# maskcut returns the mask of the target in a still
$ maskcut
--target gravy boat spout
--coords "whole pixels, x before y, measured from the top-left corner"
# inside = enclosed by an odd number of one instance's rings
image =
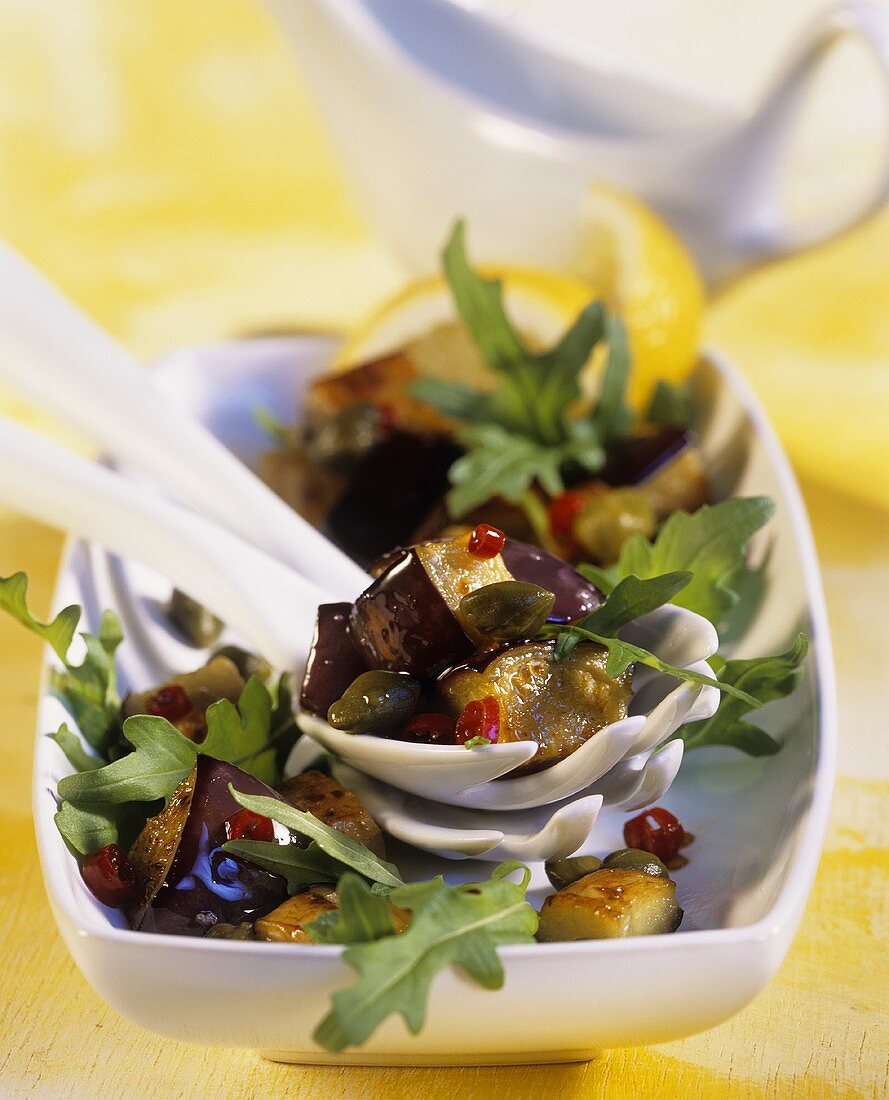
[[[802,36],[754,110],[742,116],[571,43],[530,33],[516,24],[450,0],[265,0],[287,31],[359,198],[382,237],[415,269],[425,270],[456,216],[470,220],[475,248],[484,259],[571,268],[582,223],[583,196],[591,183],[604,181],[632,192],[660,211],[690,246],[707,281],[715,282],[763,258],[784,254],[828,238],[872,213],[889,195],[889,152],[878,177],[854,206],[836,211],[831,220],[801,224],[787,221],[781,202],[781,171],[800,107],[823,60],[838,42],[851,36],[864,40],[881,75],[889,82],[889,10],[877,3],[848,2],[827,10]]]

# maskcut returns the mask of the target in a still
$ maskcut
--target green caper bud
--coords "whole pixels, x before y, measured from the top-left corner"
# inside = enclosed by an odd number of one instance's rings
[[[243,922],[236,925],[224,923],[218,923],[210,927],[205,934],[205,938],[216,938],[236,940],[254,940],[255,936],[252,923],[248,922]]]
[[[484,586],[468,594],[461,599],[458,610],[459,617],[473,630],[490,638],[501,641],[532,637],[540,631],[551,613],[555,602],[555,594],[532,583],[512,580],[499,582]]]
[[[637,849],[628,848],[613,852],[605,857],[601,865],[605,868],[616,868],[636,870],[655,877],[670,877],[667,867],[658,857],[651,853]]]
[[[373,404],[363,402],[346,407],[311,433],[305,441],[306,450],[312,462],[334,472],[344,474],[349,473],[376,443],[380,440],[381,434],[379,409]]]
[[[412,714],[421,694],[420,684],[408,674],[378,670],[372,670],[358,676],[339,700],[332,704],[328,711],[328,721],[334,728],[355,733],[376,733],[396,728]]]
[[[169,620],[180,632],[190,644],[203,648],[213,643],[219,636],[224,628],[224,622],[198,602],[177,588],[174,588],[166,612]]]
[[[653,508],[646,494],[636,488],[618,488],[591,498],[574,520],[573,531],[582,548],[603,564],[614,563],[619,557],[622,546],[632,536],[638,534],[647,539],[655,533],[657,521]]]
[[[587,855],[570,857],[557,860],[548,860],[545,864],[545,871],[550,882],[556,890],[561,890],[587,875],[599,870],[603,862],[597,857]]]
[[[270,664],[261,656],[235,645],[225,645],[215,649],[211,655],[211,660],[220,657],[225,657],[234,664],[242,678],[246,681],[253,675],[264,681],[268,679],[272,671]]]

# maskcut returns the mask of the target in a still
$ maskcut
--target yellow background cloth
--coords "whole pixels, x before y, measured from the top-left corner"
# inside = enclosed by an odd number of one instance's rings
[[[0,689],[3,755],[0,770],[0,999],[5,1027],[0,1042],[0,1095],[42,1097],[315,1095],[327,1097],[500,1097],[877,1096],[889,1090],[886,965],[889,877],[886,753],[889,551],[889,496],[885,434],[889,358],[889,216],[885,214],[840,242],[748,277],[719,298],[708,315],[708,340],[735,357],[761,393],[798,467],[821,554],[838,664],[841,732],[840,774],[828,843],[811,903],[789,957],[768,990],[735,1019],[705,1034],[657,1048],[612,1051],[580,1066],[442,1070],[302,1068],[267,1064],[247,1050],[206,1050],[147,1034],[109,1009],[81,978],[61,944],[45,902],[30,821],[29,787],[41,646],[7,618],[0,619]],[[0,231],[143,358],[183,344],[266,328],[340,329],[398,284],[403,275],[357,214],[284,43],[254,5],[236,0],[0,0]],[[48,610],[62,536],[11,514],[0,516],[0,574],[27,569],[37,611]],[[0,410],[37,420],[12,395],[0,395]],[[856,172],[855,143],[843,151],[844,168]]]

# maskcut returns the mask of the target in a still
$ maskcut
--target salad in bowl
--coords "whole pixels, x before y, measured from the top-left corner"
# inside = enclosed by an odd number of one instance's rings
[[[0,580],[0,606],[48,641],[57,656],[49,684],[71,717],[51,735],[71,770],[55,786],[55,825],[87,889],[126,935],[185,936],[235,951],[279,943],[298,954],[337,944],[358,976],[352,987],[336,989],[313,1040],[330,1053],[361,1045],[393,1014],[420,1031],[433,978],[453,963],[483,988],[499,989],[505,977],[499,949],[511,943],[546,953],[553,944],[667,935],[695,925],[694,898],[683,898],[682,869],[709,841],[657,800],[668,791],[685,751],[711,745],[762,758],[779,753],[782,740],[759,724],[758,711],[792,694],[802,676],[808,640],[799,632],[782,651],[736,656],[717,647],[738,641],[758,580],[747,549],[775,511],[769,496],[724,494],[701,446],[702,409],[694,387],[660,383],[641,413],[625,402],[631,361],[621,320],[600,301],[591,302],[552,348],[534,348],[510,323],[498,284],[471,267],[459,225],[443,253],[462,333],[485,367],[467,379],[423,374],[406,348],[320,374],[307,382],[300,421],[291,424],[263,407],[252,411],[273,438],[258,466],[266,482],[370,573],[370,583],[354,600],[321,604],[305,669],[273,671],[263,656],[222,635],[225,624],[178,589],[168,596],[165,626],[197,660],[158,683],[118,683],[115,662],[123,631],[113,609],[77,641],[80,608],[68,605],[48,624],[28,612],[24,574]],[[540,864],[507,860],[480,877],[441,876],[441,863],[411,851],[363,802],[385,803],[389,788],[416,797],[407,814],[439,805],[497,815],[544,807],[552,815],[585,798],[591,814],[584,835]],[[594,824],[602,805],[635,813],[621,822],[622,846],[600,843]],[[644,778],[669,749],[671,765],[653,785]],[[349,788],[349,767],[363,780]]]

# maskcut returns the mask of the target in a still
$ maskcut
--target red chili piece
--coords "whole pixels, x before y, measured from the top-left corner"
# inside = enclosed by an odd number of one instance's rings
[[[184,689],[180,685],[170,684],[163,687],[149,699],[146,705],[146,710],[148,714],[162,717],[173,723],[185,717],[192,709],[192,703]]]
[[[395,431],[398,426],[398,420],[396,408],[393,404],[386,402],[378,402],[376,406],[378,415],[378,421],[380,429],[386,433],[391,433]]]
[[[469,537],[468,546],[468,551],[475,556],[482,559],[491,559],[501,553],[505,544],[505,534],[498,529],[482,522],[474,528]]]
[[[465,707],[456,724],[455,739],[456,744],[461,745],[473,738],[482,737],[493,743],[497,742],[499,736],[500,720],[500,707],[496,697],[488,696],[482,699],[470,701]]]
[[[118,844],[110,844],[85,856],[82,863],[81,872],[86,885],[98,900],[105,905],[118,908],[125,905],[134,898],[137,888],[135,871],[126,854]]]
[[[408,720],[403,729],[403,735],[422,742],[452,742],[455,734],[455,720],[447,714],[435,712],[415,714]]]
[[[562,539],[569,539],[573,537],[573,526],[575,518],[583,508],[584,500],[578,492],[568,490],[560,494],[553,499],[549,507],[548,516],[551,531],[554,537]]]
[[[225,829],[227,840],[233,840],[246,839],[272,842],[275,838],[274,825],[271,819],[244,808],[225,820]]]
[[[628,847],[642,850],[654,854],[666,864],[673,859],[685,842],[686,835],[683,826],[673,814],[661,807],[656,807],[646,811],[625,823],[623,833],[625,842]]]

